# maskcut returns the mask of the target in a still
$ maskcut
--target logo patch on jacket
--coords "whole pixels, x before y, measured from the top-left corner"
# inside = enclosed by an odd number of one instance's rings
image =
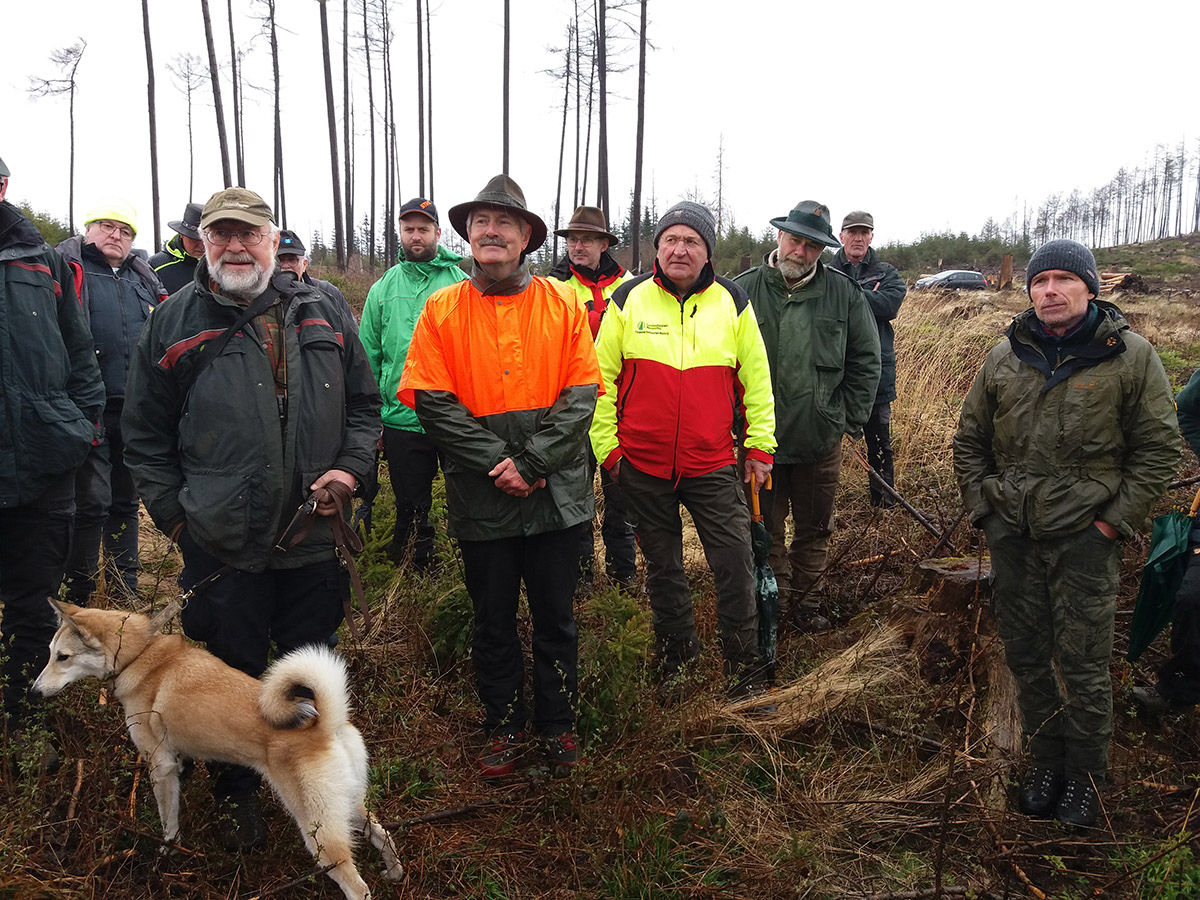
[[[636,326],[637,333],[665,335],[669,332],[669,325],[664,323],[646,323],[643,321],[639,321]]]

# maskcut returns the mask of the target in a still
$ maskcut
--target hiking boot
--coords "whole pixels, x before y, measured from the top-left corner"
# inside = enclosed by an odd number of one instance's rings
[[[817,606],[805,604],[796,604],[792,608],[788,617],[795,631],[800,634],[814,634],[828,632],[833,627],[830,619],[821,614]]]
[[[552,735],[544,737],[544,746],[545,754],[550,766],[551,775],[555,777],[566,777],[580,760],[580,753],[574,732],[564,732],[556,735]]]
[[[746,709],[743,714],[755,718],[763,718],[774,714],[777,710],[777,705],[771,697],[770,686],[760,680],[744,680],[735,684],[728,692],[728,699],[732,702],[761,699],[761,702]]]
[[[267,827],[262,815],[260,800],[256,793],[248,793],[218,799],[218,805],[220,817],[218,822],[220,844],[225,850],[232,852],[257,850],[265,845],[267,838]]]
[[[1067,779],[1055,811],[1055,816],[1059,822],[1068,825],[1089,827],[1095,825],[1099,814],[1099,798],[1096,790],[1090,780]]]
[[[1063,791],[1064,777],[1061,773],[1043,766],[1033,766],[1028,772],[1019,789],[1018,798],[1018,810],[1025,815],[1040,818],[1049,818],[1055,810]]]
[[[1191,711],[1194,707],[1190,704],[1182,704],[1173,702],[1163,695],[1157,686],[1153,687],[1139,687],[1133,687],[1131,693],[1133,699],[1143,713],[1150,716],[1177,715]]]
[[[526,737],[523,731],[515,732],[498,732],[492,735],[478,758],[478,764],[483,778],[498,778],[513,774],[516,760],[520,753]]]

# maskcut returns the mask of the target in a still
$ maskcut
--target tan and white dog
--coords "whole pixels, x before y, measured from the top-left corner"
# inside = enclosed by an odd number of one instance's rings
[[[307,847],[351,900],[368,900],[371,894],[352,861],[356,838],[366,835],[384,856],[386,880],[399,880],[404,873],[390,836],[364,807],[368,769],[367,752],[361,734],[349,721],[348,687],[344,662],[327,648],[307,646],[282,657],[269,668],[261,681],[227,665],[178,634],[159,634],[160,626],[176,612],[170,607],[154,619],[119,610],[86,609],[50,600],[62,621],[51,643],[49,661],[31,689],[48,697],[81,678],[113,679],[113,694],[122,705],[130,736],[148,765],[166,842],[176,841],[179,830],[179,775],[182,756],[250,766],[264,775],[295,819]]]

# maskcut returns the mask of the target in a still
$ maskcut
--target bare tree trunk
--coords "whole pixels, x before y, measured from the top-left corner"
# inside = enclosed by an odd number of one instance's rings
[[[586,203],[588,175],[590,160],[590,152],[595,90],[596,70],[595,34],[593,28],[593,51],[590,55],[589,66],[589,82],[587,100],[587,123],[584,147],[583,174],[580,192],[580,203]]]
[[[142,0],[142,8],[147,71],[147,82],[150,152],[150,167],[153,214],[153,245],[156,252],[161,246],[160,193],[158,167],[155,86],[155,78],[148,7],[148,0]]]
[[[723,234],[723,172],[724,168],[723,159],[723,133],[720,133],[717,162],[717,182],[716,215],[717,233],[718,239]]]
[[[75,231],[74,216],[75,132],[74,125],[74,103],[77,86],[76,73],[87,44],[82,38],[76,44],[51,52],[50,60],[63,75],[58,78],[50,78],[30,77],[28,92],[35,97],[56,96],[67,93],[69,99],[69,176],[68,226],[73,235]]]
[[[383,0],[381,9],[384,70],[384,109],[383,132],[385,180],[384,211],[384,252],[386,265],[390,265],[397,259],[396,234],[394,228],[395,197],[396,189],[394,174],[394,101],[391,60],[391,35],[389,9],[389,0]]]
[[[504,0],[503,33],[503,117],[502,140],[502,172],[507,175],[509,171],[510,102],[510,0]]]
[[[337,266],[340,271],[345,271],[346,263],[343,218],[338,149],[336,116],[330,60],[330,48],[327,9],[327,0],[318,0],[319,6],[326,102],[330,152],[334,216],[334,244]]]
[[[233,21],[233,7],[232,0],[227,0],[228,25],[231,55],[231,70],[233,113],[233,122],[235,153],[235,165],[237,176],[237,185],[246,186],[243,138],[243,127],[241,103],[242,96],[239,77],[238,54],[235,39]]]
[[[349,12],[350,0],[344,0],[343,5],[343,145],[345,153],[344,175],[345,181],[345,243],[347,263],[355,251],[353,204],[354,191],[353,186],[352,137],[352,110],[350,97],[349,34]]]
[[[281,118],[281,85],[276,20],[276,7],[275,0],[267,0],[270,19],[270,42],[272,62],[274,93],[274,166],[276,214],[281,227],[286,228],[287,223]]]
[[[636,273],[641,270],[641,203],[644,139],[647,32],[647,10],[648,0],[641,0],[640,7],[638,87],[636,132],[635,143],[635,164],[633,198],[633,208],[631,212],[632,250],[631,270]]]
[[[416,0],[416,22],[417,50],[416,54],[417,74],[418,120],[417,124],[418,146],[418,165],[419,173],[418,186],[418,196],[425,198],[425,128],[424,62],[422,0]]]
[[[571,77],[571,33],[573,25],[569,24],[565,55],[563,111],[560,144],[560,150],[555,207],[554,239],[552,251],[552,259],[557,260],[558,256],[558,237],[557,232],[561,227],[561,205],[563,172],[565,156],[565,148]]]
[[[606,219],[610,218],[608,170],[607,105],[607,61],[606,50],[607,46],[606,13],[607,0],[597,0],[597,67],[599,83],[599,117],[597,189],[597,204],[605,214]]]
[[[208,0],[200,0],[209,62],[210,78],[213,91],[216,120],[221,157],[224,186],[228,187],[232,185],[229,151],[219,80],[219,70],[216,57]]]
[[[582,95],[581,68],[582,70],[580,27],[578,5],[578,0],[574,0],[574,25],[576,74],[575,75],[576,97],[575,101],[576,115],[575,138],[575,164],[572,208],[580,205],[580,179],[581,143],[582,131],[581,127]]]
[[[426,22],[425,38],[427,59],[427,140],[429,153],[428,164],[428,193],[427,197],[432,203],[434,200],[434,151],[432,114],[433,106],[433,80],[431,38],[431,0],[426,0],[425,6]]]
[[[367,0],[362,0],[364,53],[366,66],[368,93],[370,140],[370,171],[368,239],[369,269],[374,276],[376,261],[376,185],[377,171],[376,167],[375,108],[373,90],[373,76],[371,63],[369,23],[367,9]]]

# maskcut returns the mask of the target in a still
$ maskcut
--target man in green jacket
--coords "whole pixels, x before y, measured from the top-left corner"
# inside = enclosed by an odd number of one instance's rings
[[[1099,813],[1098,788],[1105,779],[1112,718],[1110,663],[1120,564],[1120,539],[1132,537],[1172,478],[1181,457],[1178,427],[1169,383],[1153,346],[1132,331],[1115,306],[1097,301],[1099,286],[1095,260],[1085,245],[1057,239],[1040,247],[1027,265],[1026,280],[1033,307],[1014,318],[1005,341],[990,352],[965,401],[953,443],[955,471],[970,520],[985,531],[991,555],[994,615],[1016,685],[1031,765],[1019,789],[1018,807],[1024,815],[1055,818],[1069,825],[1094,825]]]
[[[843,220],[840,235],[841,246],[830,265],[847,275],[858,283],[873,314],[877,325],[881,350],[881,372],[872,413],[863,428],[869,464],[888,486],[894,486],[893,450],[890,435],[891,402],[896,399],[896,364],[892,321],[896,318],[907,291],[904,279],[894,267],[880,259],[871,245],[873,237],[873,215],[863,211],[852,211]],[[868,485],[871,505],[890,509],[893,499],[872,481]]]
[[[809,593],[825,566],[842,459],[842,434],[858,435],[872,410],[880,374],[880,346],[875,320],[859,286],[841,272],[819,262],[823,248],[839,246],[831,230],[829,208],[815,201],[802,201],[786,216],[770,220],[777,231],[777,247],[762,263],[734,279],[748,293],[766,346],[775,401],[777,445],[772,489],[762,495],[772,537],[770,563],[781,583],[781,599],[788,599],[790,618],[801,631],[826,631],[831,624]],[[795,532],[789,549],[785,543],[785,523],[790,509]]]
[[[436,206],[425,198],[414,198],[403,205],[400,214],[400,260],[370,289],[364,307],[359,334],[383,399],[382,419],[383,425],[382,447],[387,461],[396,507],[396,524],[388,555],[398,565],[409,555],[417,572],[428,572],[435,567],[434,529],[429,517],[432,501],[432,484],[438,472],[438,452],[419,422],[415,411],[398,400],[397,392],[415,325],[428,297],[440,289],[468,278],[457,264],[463,257],[440,245],[440,224]]]

